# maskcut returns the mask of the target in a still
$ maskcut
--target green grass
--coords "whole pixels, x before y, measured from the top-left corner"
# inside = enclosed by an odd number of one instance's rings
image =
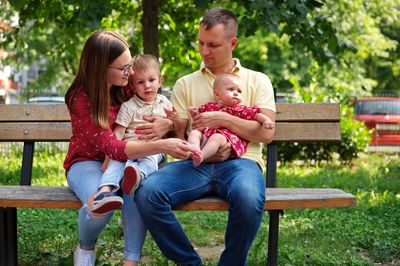
[[[278,187],[336,187],[352,193],[357,196],[357,206],[350,208],[339,208],[292,210],[286,211],[281,219],[279,241],[279,265],[400,265],[400,190],[400,159],[398,155],[373,154],[364,156],[349,166],[330,164],[323,167],[293,164],[280,166],[278,170]],[[72,265],[72,253],[78,241],[77,220],[77,210],[47,209],[18,209],[18,229],[19,263],[23,265]],[[227,217],[227,212],[176,212],[177,216],[195,247],[216,246],[223,244],[224,234]],[[123,236],[120,213],[118,211],[101,235],[98,241],[97,265],[121,265],[123,254]],[[67,185],[62,165],[64,153],[39,152],[35,154],[32,185]],[[10,156],[6,156],[0,159],[0,164],[4,166],[0,170],[0,184],[18,184],[21,155],[17,151]],[[268,215],[265,215],[262,225],[249,255],[249,265],[264,265],[266,260],[266,242],[268,231]],[[156,245],[148,234],[143,253],[144,259],[142,265],[172,265],[161,254]],[[217,260],[205,260],[204,265],[216,265]]]

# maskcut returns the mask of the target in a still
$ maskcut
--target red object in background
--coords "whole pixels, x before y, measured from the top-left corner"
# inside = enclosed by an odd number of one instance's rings
[[[364,122],[367,127],[371,129],[375,129],[372,136],[371,144],[376,145],[400,145],[400,98],[392,97],[370,97],[366,98],[360,98],[356,99],[354,104],[355,116],[356,119]]]

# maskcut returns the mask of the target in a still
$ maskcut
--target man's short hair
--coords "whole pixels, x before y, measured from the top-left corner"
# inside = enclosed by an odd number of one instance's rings
[[[236,15],[231,11],[227,9],[218,7],[219,8],[214,8],[207,11],[202,19],[200,23],[200,25],[205,27],[206,31],[207,30],[219,24],[223,24],[229,35],[232,35],[229,37],[236,37],[238,28],[238,24]]]

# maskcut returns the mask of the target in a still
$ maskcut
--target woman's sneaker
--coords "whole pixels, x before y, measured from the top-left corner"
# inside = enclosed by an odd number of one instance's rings
[[[74,255],[74,266],[95,266],[96,252],[95,250],[89,250],[81,249],[79,245],[79,243],[75,250]]]
[[[116,192],[113,191],[109,192],[100,192],[100,191],[95,194],[91,210],[94,213],[99,214],[103,214],[121,208],[123,204],[123,199],[119,196],[118,196]]]
[[[138,187],[140,183],[142,178],[142,174],[141,173],[136,166],[132,165],[127,165],[125,168],[124,173],[124,177],[122,180],[121,184],[121,188],[124,193],[128,195],[131,195]]]

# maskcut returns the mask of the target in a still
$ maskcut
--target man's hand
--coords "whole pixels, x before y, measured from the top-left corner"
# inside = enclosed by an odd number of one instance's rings
[[[197,129],[201,131],[206,127],[211,128],[223,128],[225,124],[224,124],[227,120],[229,123],[229,117],[231,117],[232,116],[224,112],[216,111],[211,111],[213,112],[208,112],[200,113],[196,115],[193,117],[192,128]]]
[[[205,162],[211,163],[222,162],[226,160],[230,157],[231,153],[231,146],[229,142],[227,142],[224,146],[220,147],[216,153],[209,158],[204,161]]]
[[[151,141],[160,139],[171,130],[170,129],[171,122],[169,119],[156,116],[144,116],[143,119],[152,123],[141,126],[138,126],[135,131],[136,134],[140,135],[139,138],[140,140]]]

